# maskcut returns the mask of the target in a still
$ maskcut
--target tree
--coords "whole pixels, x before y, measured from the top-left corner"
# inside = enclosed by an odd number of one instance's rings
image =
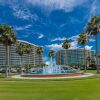
[[[43,52],[43,48],[41,47],[37,47],[36,50],[37,55],[38,53],[39,59],[40,57],[41,56]],[[40,62],[40,64],[41,64],[41,63]]]
[[[10,59],[9,54],[10,56],[9,52],[10,54],[10,47],[13,43],[14,45],[16,41],[16,36],[15,32],[14,32],[12,27],[7,25],[0,25],[0,43],[2,43],[6,48],[6,55],[7,59],[6,72],[6,77],[8,77],[8,72],[10,64]]]
[[[67,65],[67,48],[68,50],[71,46],[70,42],[68,40],[64,40],[63,44],[62,45],[62,46],[65,50],[65,65]]]
[[[85,52],[86,54],[85,50],[86,52],[85,47],[86,44],[89,40],[89,35],[88,37],[87,33],[83,32],[84,33],[81,33],[77,39],[78,43],[79,44],[83,46],[84,48],[84,61],[85,71],[86,73],[86,55]]]
[[[98,54],[98,34],[100,31],[100,17],[96,16],[92,17],[90,21],[89,21],[87,25],[86,30],[89,35],[93,35],[95,37],[96,47],[96,54]],[[96,61],[97,69],[97,73],[99,73],[98,59],[98,56],[96,56]]]
[[[28,63],[26,67],[27,67],[27,71],[29,72],[30,60],[30,55],[32,51],[32,45],[30,44],[26,44],[25,54],[29,55],[28,56],[28,60],[27,58]]]
[[[26,44],[22,42],[19,42],[19,41],[15,44],[17,45],[16,52],[17,53],[20,55],[21,59],[20,60],[21,72],[22,74],[23,70],[22,72],[22,68],[23,62],[22,64],[23,60],[22,62],[23,57],[22,59],[23,56],[26,52]]]
[[[49,51],[50,63],[50,67],[52,67],[53,59],[54,55],[55,55],[53,50],[51,50]]]

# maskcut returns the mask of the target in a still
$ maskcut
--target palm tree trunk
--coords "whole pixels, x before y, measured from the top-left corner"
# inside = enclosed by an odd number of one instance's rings
[[[59,57],[59,65],[61,65],[61,52],[59,52],[60,56]]]
[[[40,61],[41,55],[39,53],[39,65],[41,68],[41,62]]]
[[[67,50],[65,48],[65,65],[67,65]]]
[[[89,59],[88,63],[89,61],[88,68],[90,65],[91,60],[90,56],[91,58],[89,51],[88,52]]]
[[[22,59],[22,55],[21,58],[21,66],[20,64],[21,68],[21,74],[23,74],[23,68]]]
[[[79,62],[78,51],[78,47],[76,53],[77,51],[77,65],[79,68]]]
[[[96,43],[96,55],[98,53],[98,33],[95,37]],[[98,61],[98,57],[96,56],[96,62],[97,70],[97,74],[99,74],[99,70]]]
[[[28,55],[28,72],[29,74],[29,70],[30,60],[30,55]]]
[[[7,55],[6,53],[7,58],[5,59],[7,59],[6,72],[6,79],[8,76],[8,72],[10,63],[9,65],[9,46],[7,44],[6,49],[6,51]]]
[[[50,67],[52,67],[52,57],[51,55],[50,63]]]
[[[35,60],[35,54],[33,55],[34,57],[34,66],[36,66],[36,62],[35,64],[36,61]]]
[[[85,67],[84,71],[85,73],[87,69],[86,64],[86,54],[85,45],[84,48],[84,69]]]

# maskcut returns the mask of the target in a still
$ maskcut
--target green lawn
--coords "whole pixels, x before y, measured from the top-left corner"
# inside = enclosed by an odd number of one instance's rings
[[[96,74],[97,72],[97,70],[89,70],[85,71],[88,73],[92,73]],[[80,70],[83,72],[84,72],[84,70]]]
[[[73,79],[66,79],[48,80],[28,80],[10,79],[0,79],[0,100],[100,100],[100,77],[99,75],[97,76],[87,78]]]

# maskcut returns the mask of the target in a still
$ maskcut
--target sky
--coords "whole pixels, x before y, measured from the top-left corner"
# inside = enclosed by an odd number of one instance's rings
[[[29,42],[40,46],[44,46],[44,50],[45,50],[44,54],[45,56],[45,60],[49,59],[48,58],[48,51],[52,49],[53,50],[57,51],[62,49],[62,44],[65,39],[69,39],[71,43],[71,48],[69,49],[77,48],[81,48],[81,46],[77,44],[77,38],[79,34],[85,30],[85,27],[87,23],[91,18],[92,17],[96,15],[96,16],[100,16],[100,0],[0,0],[0,24],[5,24],[13,26],[15,32],[16,32],[18,41],[19,40],[27,41]],[[89,43],[86,44],[86,48],[89,49],[95,50],[95,40],[93,36],[92,36]],[[100,41],[100,33],[99,36],[98,41]],[[100,45],[99,47],[99,52],[100,50]]]

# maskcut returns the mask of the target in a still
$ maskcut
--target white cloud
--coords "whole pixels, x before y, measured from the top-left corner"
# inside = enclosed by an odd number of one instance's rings
[[[46,45],[46,47],[47,47],[51,50],[57,51],[63,49],[62,46],[62,44],[52,44],[50,45]],[[71,41],[71,47],[68,49],[76,49],[81,47],[79,46],[78,46],[77,42],[73,41],[72,43]],[[86,45],[85,48],[87,50],[91,50],[93,46],[90,46]]]
[[[38,14],[35,14],[31,13],[31,12],[28,7],[27,3],[24,3],[28,0],[0,0],[0,4],[3,5],[8,5],[13,11],[13,15],[18,18],[25,20],[29,20],[33,21],[32,20],[36,21],[40,18],[36,15]]]
[[[100,1],[98,0],[93,0],[93,1],[90,6],[89,9],[90,9],[89,20],[90,20],[92,16],[99,15],[100,15]]]
[[[85,48],[87,50],[91,50],[93,46],[90,46],[86,45]]]
[[[62,43],[60,44],[55,43],[57,44],[46,45],[46,47],[47,47],[51,50],[57,51],[63,49],[62,47]],[[79,47],[76,41],[72,41],[74,42],[71,42],[71,47],[68,49],[74,49],[79,48]]]
[[[63,41],[67,39],[66,37],[58,37],[51,40],[52,41]],[[77,41],[78,35],[74,35],[76,36],[73,36],[69,38],[68,39],[68,40]],[[92,40],[91,39],[91,41],[92,41]]]
[[[43,34],[39,34],[38,39],[40,39],[44,37],[44,35]]]
[[[29,20],[30,19],[32,15],[28,12],[26,10],[26,12],[23,10],[16,8],[12,9],[14,10],[14,14],[13,12],[14,16],[15,16],[22,19]]]
[[[46,55],[43,59],[46,64],[49,65],[50,63],[48,55],[47,57]]]
[[[44,62],[48,65],[50,65],[50,61],[48,61]]]
[[[62,49],[62,44],[59,44],[55,43],[57,44],[46,45],[46,47],[47,47],[51,50],[57,51]]]
[[[78,35],[74,36],[73,36],[68,39],[71,40],[72,40],[71,45],[72,46],[68,49],[73,49],[80,48],[79,43],[78,45],[77,38],[80,36]],[[88,50],[91,50],[93,46],[89,46],[87,45],[84,47]],[[95,39],[91,38],[90,37],[89,42],[95,42]]]
[[[62,41],[66,39],[66,37],[61,37],[63,38],[60,37],[56,38],[55,38],[50,41]]]
[[[69,38],[68,39],[68,40],[72,40],[73,41],[69,43],[71,43],[71,47],[68,49],[74,49],[79,48],[79,46],[77,42],[78,35],[74,36],[73,36]],[[62,47],[62,43],[60,44],[56,44],[58,43],[54,44],[48,45],[45,46],[53,50],[57,51],[63,49]],[[60,38],[56,38],[51,41],[57,41],[57,40],[61,41],[67,39],[65,37],[62,38],[58,37]]]
[[[91,39],[93,38],[89,39],[90,42],[95,42],[95,39]]]
[[[79,36],[80,35],[76,35],[71,37],[70,36],[69,40],[77,41],[77,39]]]
[[[94,1],[91,7],[90,15],[95,15],[97,7],[95,4],[97,2],[94,0]]]
[[[78,35],[77,35],[70,37],[69,40],[72,40],[71,45],[72,46],[68,49],[74,49],[79,48],[78,42],[77,41]]]
[[[79,35],[74,35],[76,36],[73,36],[67,39],[71,40],[70,45],[71,43],[71,47],[68,49],[76,49],[82,47],[80,46],[79,45],[77,41],[77,39]],[[54,44],[48,45],[45,46],[53,50],[57,51],[63,49],[62,47],[62,43],[60,44],[56,44],[58,43]],[[93,46],[89,46],[87,45],[84,47],[88,50],[91,50]],[[55,38],[55,39],[51,41],[62,40],[64,40],[62,39],[66,40],[63,38]],[[94,42],[95,40],[91,38],[90,41],[90,42]]]
[[[37,15],[36,14],[32,14],[28,9],[15,5],[12,5],[13,13],[13,15],[17,17],[18,18],[26,20],[35,20],[35,21],[39,19]]]
[[[89,1],[87,0],[76,0],[78,1],[74,0],[27,0],[27,2],[32,4],[35,5],[39,6],[43,8],[45,8],[50,10],[59,9],[63,9],[68,12],[71,11],[76,7],[81,5],[85,5],[83,4]]]
[[[73,41],[72,43],[71,41],[71,47],[68,49],[74,49],[79,48],[77,41]]]
[[[33,25],[29,25],[31,24],[25,26],[15,27],[16,32],[17,31],[24,30],[29,28]]]
[[[90,8],[90,16],[94,16],[100,9],[100,6],[99,8],[100,4],[97,0],[94,0]]]

